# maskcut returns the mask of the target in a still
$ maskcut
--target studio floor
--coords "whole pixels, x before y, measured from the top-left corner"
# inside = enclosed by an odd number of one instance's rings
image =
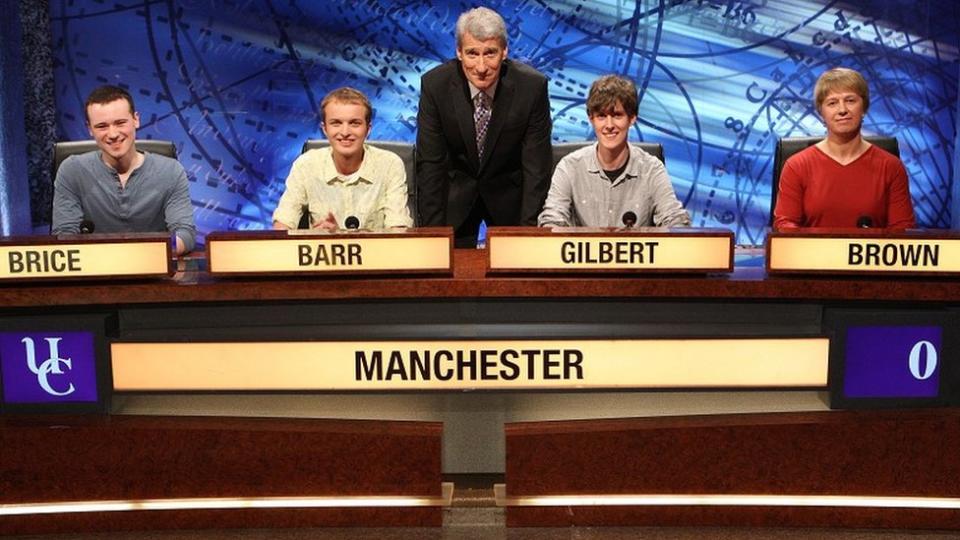
[[[448,509],[443,528],[389,528],[264,529],[230,530],[171,531],[28,536],[6,537],[12,540],[293,540],[499,540],[609,540],[632,539],[655,540],[767,540],[958,540],[960,532],[950,531],[860,530],[761,528],[705,528],[701,527],[681,528],[627,527],[521,528],[507,529],[504,525],[503,513],[500,509],[476,507]]]

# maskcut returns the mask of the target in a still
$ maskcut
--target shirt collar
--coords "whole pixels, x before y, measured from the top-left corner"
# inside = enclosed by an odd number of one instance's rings
[[[327,165],[326,183],[329,185],[339,184],[353,186],[361,183],[372,184],[373,181],[369,172],[369,146],[364,142],[364,158],[359,169],[355,175],[346,175],[352,177],[349,181],[345,180],[343,175],[339,173],[334,162],[332,148],[328,147],[328,152],[326,157]]]
[[[96,151],[96,161],[99,167],[109,175],[119,177],[119,173],[115,169],[110,166],[103,160],[102,151],[98,148]],[[135,176],[139,176],[139,171],[145,168],[151,160],[150,153],[142,151],[137,151],[143,155],[144,159],[140,166],[133,169],[128,176],[128,181]]]
[[[499,76],[498,79],[484,92],[489,96],[492,104],[492,102],[499,84]],[[470,91],[470,95],[471,101],[475,101],[476,97],[480,90],[477,88],[468,80],[468,86]]]
[[[606,178],[601,165],[597,156],[597,152],[599,144],[597,141],[592,147],[593,151],[589,153],[586,162],[587,172]],[[637,160],[634,155],[635,148],[628,143],[629,154],[626,168],[623,173],[619,178],[620,183],[630,178],[634,178],[638,176],[637,164]],[[617,183],[618,178],[611,181]]]
[[[358,170],[358,174],[344,176],[337,173],[327,180],[327,185],[344,184],[342,185],[353,186],[363,183],[367,184],[371,184],[374,182],[364,177]]]

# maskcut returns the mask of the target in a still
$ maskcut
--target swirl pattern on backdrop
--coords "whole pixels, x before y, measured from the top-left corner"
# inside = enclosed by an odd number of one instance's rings
[[[919,224],[929,227],[949,227],[958,86],[958,13],[953,3],[936,0],[844,2],[744,0],[587,1],[495,0],[488,4],[504,16],[510,33],[509,55],[534,66],[549,77],[555,142],[593,138],[583,105],[589,85],[599,74],[618,73],[633,77],[641,91],[640,116],[633,139],[664,143],[667,166],[679,196],[699,226],[731,227],[742,244],[762,243],[768,223],[773,149],[777,137],[824,134],[812,105],[812,84],[823,70],[840,64],[863,72],[871,86],[872,102],[863,131],[899,137]],[[327,91],[347,84],[368,93],[376,109],[371,139],[414,141],[420,75],[454,54],[453,25],[469,2],[256,0],[118,0],[108,3],[51,0],[59,133],[71,139],[88,138],[81,105],[87,93],[98,84],[113,83],[129,87],[141,114],[140,138],[173,139],[189,176],[199,231],[267,229],[287,174],[305,139],[320,137],[318,102]]]

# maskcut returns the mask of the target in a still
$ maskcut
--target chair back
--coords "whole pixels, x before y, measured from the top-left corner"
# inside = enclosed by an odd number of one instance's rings
[[[53,151],[52,178],[56,178],[56,174],[63,161],[69,156],[89,152],[97,149],[96,141],[90,140],[83,141],[69,141],[55,142],[53,146]],[[144,139],[136,141],[136,146],[139,151],[144,151],[165,156],[170,158],[177,159],[176,149],[173,142],[163,140]]]

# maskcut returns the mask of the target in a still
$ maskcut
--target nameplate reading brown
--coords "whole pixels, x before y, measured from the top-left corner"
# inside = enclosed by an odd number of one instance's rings
[[[926,275],[931,274],[960,275],[960,238],[932,231],[913,231],[897,234],[860,233],[838,230],[832,233],[810,232],[769,233],[767,244],[767,269],[769,273],[833,273]]]
[[[208,270],[214,275],[329,274],[450,274],[452,266],[452,230],[445,228],[407,229],[401,232],[364,232],[336,233],[271,231],[244,233],[213,233],[207,236]]]
[[[730,231],[713,229],[664,229],[650,228],[628,229],[587,229],[565,228],[544,229],[522,228],[491,228],[488,235],[489,271],[512,273],[521,272],[617,272],[621,273],[652,272],[690,273],[731,272],[733,267],[734,234]]]

